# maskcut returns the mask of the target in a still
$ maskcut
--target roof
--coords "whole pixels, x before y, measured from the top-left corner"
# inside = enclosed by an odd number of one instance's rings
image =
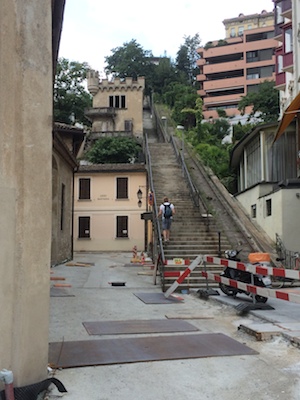
[[[83,172],[94,173],[100,172],[104,173],[123,172],[147,172],[145,164],[139,164],[123,163],[119,164],[115,163],[117,164],[100,164],[84,165],[80,165],[77,171],[83,173]]]
[[[274,16],[274,11],[268,12],[264,10],[260,13],[258,13],[247,15],[245,15],[241,13],[238,17],[231,18],[223,20],[223,24],[229,23],[230,22],[234,22],[246,20],[256,18],[264,18],[272,16]]]

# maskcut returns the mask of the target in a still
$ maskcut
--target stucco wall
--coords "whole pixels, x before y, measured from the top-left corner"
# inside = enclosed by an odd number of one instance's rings
[[[145,242],[145,221],[141,219],[141,213],[146,211],[147,206],[146,179],[146,170],[145,172],[125,173],[116,172],[108,173],[95,173],[91,174],[85,173],[75,173],[75,180],[74,221],[74,251],[131,251],[135,244],[139,250],[144,250]],[[80,177],[91,178],[91,200],[78,200],[79,195],[78,190],[78,183]],[[90,217],[90,239],[78,239],[78,220],[79,216],[83,216]],[[116,198],[116,177],[128,177],[128,199],[121,200]],[[116,238],[116,216],[128,216],[128,238]],[[137,192],[140,186],[143,193],[142,208],[138,208]]]
[[[250,217],[252,221],[256,222],[267,234],[275,243],[276,239],[276,233],[280,236],[287,250],[294,251],[299,251],[300,247],[299,238],[297,232],[299,232],[299,218],[300,198],[296,196],[298,192],[300,197],[300,189],[282,189],[266,195],[267,189],[267,185],[258,185],[253,188],[246,191],[236,196],[237,200],[242,204],[245,210]],[[266,201],[271,198],[272,212],[268,217],[266,210]],[[251,206],[256,204],[256,218],[251,218]]]
[[[52,142],[52,31],[51,1],[38,2],[34,0],[2,0],[1,4],[0,21],[0,187],[1,222],[0,275],[0,304],[2,305],[0,315],[0,369],[6,368],[13,371],[15,387],[24,386],[47,378],[49,313],[51,222],[51,164]]]

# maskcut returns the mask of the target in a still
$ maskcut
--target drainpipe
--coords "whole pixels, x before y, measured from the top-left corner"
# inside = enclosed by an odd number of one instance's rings
[[[5,369],[4,368],[1,372],[0,370],[0,380],[4,381],[5,385],[5,399],[8,400],[15,400],[14,394],[13,381],[13,375],[12,371],[9,371]]]

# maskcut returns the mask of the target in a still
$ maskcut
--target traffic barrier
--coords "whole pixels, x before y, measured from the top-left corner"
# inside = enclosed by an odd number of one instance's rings
[[[269,275],[277,277],[288,278],[298,280],[300,280],[300,271],[296,270],[290,270],[282,268],[272,267],[267,266],[263,264],[247,264],[240,262],[235,261],[206,255],[203,256],[203,261],[206,262],[224,266],[225,267],[229,267],[234,269],[238,269],[242,271],[246,271],[250,272],[254,274]]]
[[[243,290],[253,294],[265,297],[271,297],[300,304],[300,290],[298,294],[290,292],[277,290],[269,288],[265,288],[237,281],[217,275],[203,271],[200,274],[206,278],[212,279],[219,283],[221,282],[229,286]]]
[[[203,257],[203,262],[207,262],[248,272],[255,274],[265,275],[269,275],[300,280],[300,272],[298,271],[266,266],[262,264],[254,265],[216,257],[205,255]],[[265,297],[271,297],[291,302],[300,303],[300,290],[298,295],[295,293],[268,288],[256,286],[220,276],[215,274],[209,273],[202,271],[201,275],[207,278],[214,280],[219,283],[221,282],[229,286],[243,290],[253,294]]]
[[[266,266],[261,264],[257,265],[247,264],[231,260],[205,255],[199,255],[184,272],[180,274],[179,278],[175,281],[165,293],[165,297],[169,297],[178,287],[191,272],[195,267],[204,263],[211,263],[253,273],[253,274],[270,275],[278,277],[283,277],[300,280],[300,271],[288,270]],[[253,284],[248,284],[211,273],[205,271],[201,271],[201,275],[207,279],[211,279],[219,283],[223,283],[226,285],[257,295],[265,297],[271,297],[300,304],[300,290],[298,294],[288,291],[284,291],[252,285]]]
[[[197,266],[203,263],[203,257],[204,256],[200,255],[196,257],[196,258],[190,265],[179,277],[170,287],[165,293],[165,297],[168,298],[178,287],[184,280],[187,276],[189,276],[192,270]]]

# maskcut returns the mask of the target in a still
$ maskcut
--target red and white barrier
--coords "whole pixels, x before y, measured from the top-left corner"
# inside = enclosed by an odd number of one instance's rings
[[[294,293],[290,291],[282,291],[269,288],[266,288],[244,283],[239,281],[234,280],[210,273],[202,271],[201,275],[207,278],[214,280],[219,283],[221,282],[229,286],[246,291],[255,295],[266,297],[271,297],[300,304],[300,290],[298,294]]]
[[[190,265],[179,277],[170,287],[164,294],[167,299],[178,287],[190,273],[196,266],[203,263],[203,257],[204,256],[200,255],[196,257],[196,258]]]
[[[203,264],[205,262],[250,272],[254,274],[269,275],[300,280],[300,271],[288,270],[270,267],[260,264],[259,265],[245,264],[241,262],[237,262],[232,260],[224,259],[206,255],[199,255],[191,264],[170,287],[165,293],[165,297],[169,297],[178,287],[196,266]],[[203,277],[211,279],[219,283],[221,282],[229,286],[257,295],[265,297],[271,297],[300,304],[300,294],[294,293],[291,290],[287,291],[282,291],[269,288],[265,288],[245,283],[203,271],[200,273]]]
[[[232,268],[237,269],[242,271],[246,271],[250,272],[254,274],[269,275],[277,277],[281,277],[293,279],[300,280],[300,271],[274,267],[269,267],[263,264],[254,264],[238,262],[231,260],[219,258],[207,255],[203,255],[203,261],[205,262]]]

